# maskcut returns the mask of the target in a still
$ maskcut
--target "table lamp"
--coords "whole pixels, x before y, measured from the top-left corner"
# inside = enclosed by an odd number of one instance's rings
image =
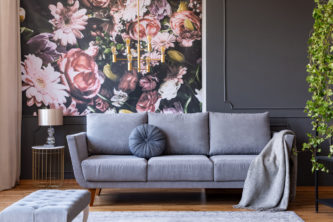
[[[54,134],[55,130],[54,130],[53,126],[56,126],[63,125],[63,113],[61,109],[39,109],[38,112],[38,125],[41,126],[49,126],[48,131],[48,137],[46,141],[46,145],[50,146],[54,146],[55,144],[55,139]]]

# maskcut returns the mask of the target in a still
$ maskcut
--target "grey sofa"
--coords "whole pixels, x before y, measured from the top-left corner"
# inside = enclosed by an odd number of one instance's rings
[[[91,114],[87,116],[87,132],[67,136],[67,139],[75,177],[80,186],[90,189],[92,193],[92,205],[96,189],[107,188],[242,188],[251,162],[260,152],[271,138],[271,134],[268,113],[244,114],[211,113],[178,114],[141,113],[131,114]],[[137,157],[132,155],[128,146],[128,138],[133,128],[145,123],[155,125],[166,135],[167,141],[166,151],[163,155],[146,159]],[[294,189],[296,182],[296,160],[293,156],[291,163],[292,186]],[[285,139],[291,151],[294,136],[288,135]]]

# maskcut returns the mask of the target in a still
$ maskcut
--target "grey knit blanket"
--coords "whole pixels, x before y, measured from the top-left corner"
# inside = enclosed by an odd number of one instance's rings
[[[278,211],[287,210],[290,196],[290,164],[289,166],[290,155],[294,155],[290,151],[285,140],[285,135],[289,134],[293,134],[293,132],[288,130],[283,130],[275,134],[262,151],[252,162],[248,171],[244,186],[241,200],[239,204],[234,206],[236,208],[240,208],[258,210],[263,210]]]

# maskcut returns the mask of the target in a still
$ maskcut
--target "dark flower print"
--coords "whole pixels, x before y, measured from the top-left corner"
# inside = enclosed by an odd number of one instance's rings
[[[190,11],[180,11],[182,12],[178,12],[174,13],[170,19],[170,24],[171,28],[173,31],[178,37],[177,36],[177,41],[179,42],[182,47],[191,47],[193,43],[193,41],[202,39],[201,38],[201,21],[200,19],[194,12]]]
[[[28,47],[29,45],[29,50],[42,59],[44,64],[50,63],[55,61],[61,54],[61,53],[57,51],[58,45],[50,40],[53,38],[53,34],[49,33],[41,33],[31,38],[27,43]]]
[[[136,106],[136,108],[137,112],[155,112],[157,107],[159,106],[158,101],[159,97],[157,91],[151,91],[147,92],[143,92]]]
[[[94,102],[95,102],[95,106],[97,110],[98,109],[101,112],[105,112],[109,107],[109,103],[99,97],[97,97]]]
[[[95,97],[100,90],[102,84],[104,80],[100,75],[98,71],[98,67],[93,56],[88,52],[94,52],[94,50],[89,50],[84,51],[80,49],[71,49],[68,53],[64,54],[58,62],[60,70],[65,74],[66,80],[70,89],[71,95],[79,102],[86,102],[90,100]]]
[[[173,107],[164,107],[162,111],[164,113],[183,113],[184,111],[182,106],[180,102],[178,101],[179,102],[174,102]]]
[[[136,71],[133,71],[133,73],[127,72],[124,74],[120,81],[118,88],[119,89],[123,91],[128,92],[134,91],[137,85],[138,79]]]
[[[87,6],[88,7],[99,7],[104,8],[108,7],[109,3],[110,5],[110,0],[81,0],[83,4]]]
[[[127,28],[129,35],[132,39],[137,40],[139,36],[140,38],[141,39],[145,39],[147,36],[154,37],[158,34],[161,28],[161,25],[159,21],[155,17],[151,16],[146,16],[140,20],[140,27],[139,27],[138,23],[134,21],[135,22],[130,23]]]
[[[150,6],[150,13],[152,14],[159,20],[163,19],[166,16],[170,16],[172,14],[172,10],[170,5],[167,0],[153,0],[151,5]]]
[[[142,91],[150,91],[155,89],[157,85],[158,79],[156,76],[148,75],[140,79],[139,83],[142,88]]]
[[[62,109],[65,116],[84,116],[90,113],[125,113],[144,112],[177,113],[200,112],[202,108],[202,40],[202,0],[119,0],[20,0],[21,16],[22,74],[23,114],[28,115],[35,113],[39,107]]]

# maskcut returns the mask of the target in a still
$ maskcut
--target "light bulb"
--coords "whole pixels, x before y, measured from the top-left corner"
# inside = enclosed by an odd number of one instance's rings
[[[149,56],[146,60],[146,68],[147,72],[150,72],[150,67],[151,59]]]
[[[130,44],[130,38],[127,38],[126,41],[126,45],[129,46]]]
[[[161,48],[161,63],[164,63],[165,61],[165,48],[163,45]]]
[[[130,53],[127,57],[128,61],[128,71],[132,71],[132,56]]]
[[[130,38],[127,38],[126,41],[126,52],[127,54],[131,54],[130,45]]]
[[[111,47],[112,54],[116,54],[117,52],[116,47],[114,46]]]
[[[161,46],[161,54],[165,54],[165,46]]]
[[[116,47],[114,46],[111,47],[112,55],[112,61],[113,63],[117,62],[117,54]]]

